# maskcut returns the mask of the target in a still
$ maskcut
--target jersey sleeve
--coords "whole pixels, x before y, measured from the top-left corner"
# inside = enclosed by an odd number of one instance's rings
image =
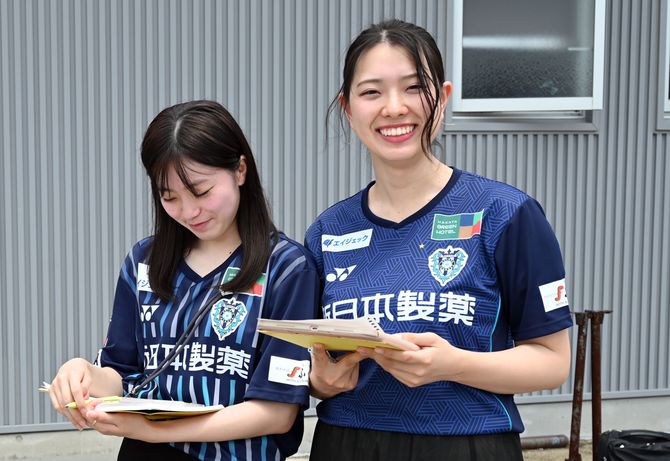
[[[124,388],[127,388],[128,377],[142,372],[142,365],[138,348],[137,329],[139,325],[133,257],[131,253],[126,257],[118,279],[115,294],[112,315],[108,328],[106,340],[99,357],[99,365],[103,367],[111,367],[120,374],[124,382]]]
[[[528,198],[517,209],[511,217],[495,249],[495,261],[501,290],[503,313],[506,317],[514,340],[524,340],[551,334],[571,326],[572,320],[568,304],[565,283],[565,271],[558,241],[540,205],[534,199]]]
[[[260,399],[299,404],[305,409],[309,407],[309,387],[308,383],[310,356],[305,348],[259,333],[260,356],[245,396],[246,399]],[[291,251],[300,251],[300,256],[289,263],[282,263],[277,272],[271,269],[263,314],[263,318],[295,320],[316,318],[320,287],[318,275],[311,255],[302,248],[298,250],[295,248]]]

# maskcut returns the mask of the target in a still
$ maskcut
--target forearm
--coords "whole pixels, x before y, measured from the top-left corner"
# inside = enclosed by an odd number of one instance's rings
[[[570,362],[570,351],[567,331],[558,333],[548,344],[541,344],[529,342],[520,344],[509,350],[494,352],[473,352],[461,350],[458,371],[455,375],[450,375],[448,379],[473,387],[501,394],[514,394],[556,388],[564,382],[569,372]]]
[[[157,421],[149,423],[152,428],[142,434],[142,440],[154,443],[161,442],[204,442],[243,439],[272,434],[279,434],[288,432],[292,426],[298,413],[299,408],[298,404],[290,404],[260,400],[251,400],[227,407],[217,412],[201,416],[165,421]]]

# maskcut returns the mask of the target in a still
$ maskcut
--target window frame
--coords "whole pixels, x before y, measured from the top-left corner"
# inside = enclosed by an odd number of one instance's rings
[[[595,0],[593,84],[592,97],[531,98],[512,98],[462,99],[463,4],[464,0],[453,0],[452,21],[453,38],[452,61],[454,92],[452,96],[452,111],[455,118],[461,114],[469,118],[476,117],[481,114],[488,119],[495,119],[497,114],[505,114],[513,118],[515,114],[526,112],[543,112],[551,119],[552,112],[560,119],[573,119],[572,125],[581,120],[591,122],[583,111],[594,111],[603,109],[605,32],[606,22],[606,0]],[[527,118],[523,116],[517,118]]]
[[[659,17],[659,55],[658,78],[657,128],[660,131],[670,131],[670,0],[662,0],[660,6],[661,11]]]

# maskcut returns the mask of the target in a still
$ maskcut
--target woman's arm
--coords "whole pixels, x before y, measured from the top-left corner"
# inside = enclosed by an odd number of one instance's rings
[[[261,400],[250,400],[221,409],[215,413],[166,421],[151,421],[140,415],[98,412],[93,409],[87,412],[86,417],[89,426],[106,435],[124,436],[152,443],[167,442],[203,442],[232,440],[250,438],[265,435],[287,433],[292,426],[299,411],[299,405]]]
[[[570,350],[568,330],[566,329],[549,335],[519,342],[511,349],[493,352],[474,352],[456,348],[443,339],[433,333],[413,334],[403,334],[404,338],[413,342],[420,346],[421,350],[416,352],[381,349],[360,349],[360,353],[371,357],[384,369],[406,385],[413,387],[437,381],[451,381],[492,392],[502,394],[514,394],[554,388],[563,383],[568,375],[570,367]]]

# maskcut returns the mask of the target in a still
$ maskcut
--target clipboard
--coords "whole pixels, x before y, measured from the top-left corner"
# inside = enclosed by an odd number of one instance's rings
[[[140,414],[151,420],[173,419],[200,415],[215,412],[223,408],[223,405],[207,405],[178,401],[151,399],[146,399],[116,396],[107,396],[87,399],[87,403],[93,401],[100,400],[103,402],[96,406],[96,410],[111,413],[133,413]],[[43,382],[41,387],[37,390],[41,392],[49,392],[50,383]],[[74,401],[66,404],[66,408],[76,409],[77,405]]]
[[[376,321],[369,317],[354,319],[325,319],[303,320],[289,320],[259,319],[257,329],[261,333],[310,349],[316,343],[323,344],[326,350],[337,351],[355,351],[358,347],[377,348],[384,348],[398,350],[416,350],[420,348],[413,343],[403,339],[398,335],[393,335],[385,333]]]

